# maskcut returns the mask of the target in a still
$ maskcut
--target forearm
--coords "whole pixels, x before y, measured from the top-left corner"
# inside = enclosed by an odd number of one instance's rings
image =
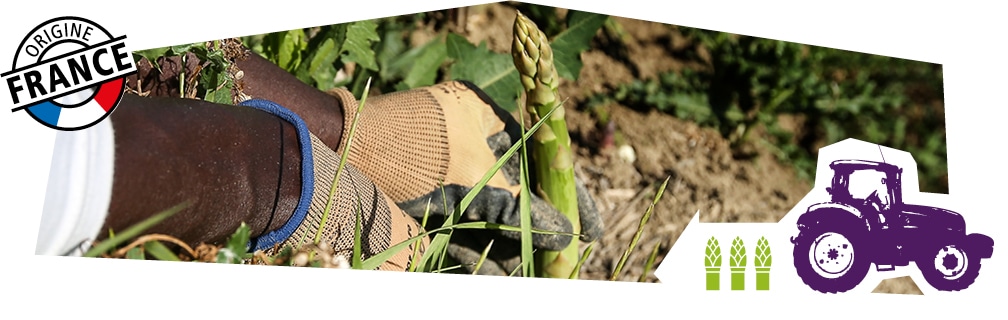
[[[301,160],[296,129],[289,123],[271,114],[248,107],[220,105],[191,99],[149,98],[126,95],[110,119],[113,125],[115,140],[114,174],[109,212],[102,230],[122,230],[158,212],[188,200],[193,201],[191,206],[146,232],[172,235],[190,243],[223,241],[243,222],[249,225],[254,236],[277,228],[288,220],[297,205],[301,195]]]

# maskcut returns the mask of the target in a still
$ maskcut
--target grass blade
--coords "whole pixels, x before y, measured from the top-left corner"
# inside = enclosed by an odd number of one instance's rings
[[[171,216],[188,207],[193,203],[189,200],[163,211],[140,222],[135,225],[128,228],[114,237],[106,240],[93,247],[82,256],[86,257],[96,257],[135,237],[139,236],[143,231],[161,222]]]
[[[583,264],[591,253],[593,249],[593,247],[596,242],[592,241],[584,250],[574,268],[571,272],[568,278],[573,280],[578,278],[579,272]]]
[[[168,261],[180,261],[180,259],[169,249],[165,245],[158,241],[149,241],[144,244],[144,249],[146,253],[155,258],[159,260]]]
[[[644,228],[652,213],[654,208],[662,196],[667,184],[671,177],[667,177],[659,188],[653,201],[639,222],[638,229],[617,265],[610,278],[611,282],[617,279],[630,255],[635,248],[639,240]]]
[[[652,250],[650,255],[643,268],[643,272],[639,278],[637,282],[645,282],[646,278],[652,271],[653,265],[657,257],[661,242],[657,242]]]
[[[459,269],[463,266],[461,265],[454,265],[456,266],[451,266],[449,267],[436,269],[431,271],[431,273],[440,273],[449,271],[457,269]]]
[[[425,232],[390,247],[386,250],[369,258],[362,263],[361,268],[367,270],[373,270],[411,242],[421,239],[429,234],[435,235],[420,261],[420,271],[431,271],[431,265],[432,257],[436,255],[441,256],[445,254],[450,236],[450,232],[446,234],[439,232],[457,229],[494,229],[521,232],[521,228],[518,228],[485,222],[457,223],[464,211],[486,184],[499,170],[545,122],[551,114],[559,109],[558,105],[542,116],[543,120],[538,121],[522,136],[522,140],[514,143],[510,149],[503,154],[491,168],[458,204],[451,214],[446,217],[442,227]],[[552,232],[532,229],[532,232],[547,234],[565,234],[567,233]],[[578,234],[570,234],[574,237],[578,237]]]
[[[411,257],[412,257],[408,271],[411,272],[416,272],[417,268],[417,264],[419,263],[418,254],[419,248],[422,242],[422,239],[418,239],[414,242],[413,251]],[[429,198],[427,203],[421,223],[420,230],[426,230],[426,227],[429,216],[430,211],[431,199]]]
[[[354,240],[351,262],[351,268],[358,269],[361,267],[362,258],[361,260],[362,252],[362,219],[363,211],[361,199],[359,194],[355,194],[356,201],[355,212]]]
[[[478,272],[481,268],[486,259],[493,244],[493,240],[492,238],[482,253],[476,264],[472,273],[474,275],[478,274]]]
[[[317,244],[320,242],[321,234],[324,229],[333,205],[335,195],[338,185],[339,178],[344,168],[347,161],[352,144],[354,135],[369,92],[371,82],[371,78],[368,78],[366,85],[353,119],[348,135],[347,141],[345,146],[329,192],[319,227],[316,231],[313,243]],[[304,244],[302,239],[301,244]]]
[[[429,246],[420,259],[421,271],[428,272],[442,268],[447,246],[452,234],[449,229],[449,232],[435,233],[435,234]],[[453,211],[442,223],[442,229],[457,223],[459,216],[455,216]],[[447,201],[445,197],[442,197],[442,207],[447,208]],[[441,190],[441,194],[445,194],[443,183],[439,182],[439,187]]]
[[[519,197],[520,201],[520,205],[521,249],[521,265],[523,276],[530,277],[536,274],[534,268],[535,263],[532,244],[531,221],[531,210],[530,206],[531,194],[530,188],[527,148],[525,139],[519,142],[521,146],[520,159],[520,181],[521,188]],[[524,112],[519,111],[521,134],[525,136],[524,122]]]
[[[546,121],[550,115],[560,109],[559,105],[548,111],[543,117],[543,119],[535,123],[522,137],[521,141],[514,143],[510,149],[504,153],[484,176],[473,187],[446,218],[442,226],[446,230],[450,230],[450,226],[458,222],[462,214],[476,196],[488,182],[499,170]],[[441,233],[434,236],[428,249],[421,260],[422,271],[429,268],[433,256],[443,256],[450,238],[450,233],[445,234]],[[443,207],[447,208],[447,204]]]
[[[131,249],[127,251],[125,257],[126,259],[139,260],[145,260],[146,258],[142,248],[138,246],[138,247],[131,248]]]
[[[405,248],[413,242],[423,238],[431,234],[457,229],[492,230],[496,230],[520,232],[521,228],[507,225],[492,223],[484,221],[476,221],[472,222],[467,222],[450,225],[423,232],[415,236],[389,247],[389,248],[363,261],[361,269],[368,270],[373,270],[397,253]],[[539,234],[561,235],[578,236],[575,234],[535,229],[531,229],[531,232]]]

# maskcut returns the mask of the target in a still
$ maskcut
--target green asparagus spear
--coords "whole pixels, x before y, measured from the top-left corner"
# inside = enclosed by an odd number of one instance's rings
[[[570,141],[562,105],[547,120],[542,128],[535,133],[531,142],[531,156],[536,166],[529,172],[537,178],[538,183],[533,190],[571,220],[575,233],[580,233],[580,226]],[[538,122],[541,116],[561,103],[558,90],[560,79],[553,63],[553,53],[546,35],[530,20],[518,11],[514,26],[514,37],[512,45],[512,56],[526,94],[526,108],[533,123]],[[561,251],[538,251],[535,258],[537,266],[536,270],[539,276],[557,278],[569,278],[578,260],[578,240],[574,237],[568,247]]]

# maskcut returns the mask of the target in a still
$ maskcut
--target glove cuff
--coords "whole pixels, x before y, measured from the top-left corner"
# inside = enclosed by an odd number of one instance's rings
[[[301,192],[298,204],[290,219],[280,228],[266,233],[250,241],[250,246],[253,251],[262,250],[272,247],[282,241],[289,238],[304,219],[309,209],[314,191],[314,163],[312,151],[311,135],[306,125],[298,115],[287,109],[271,101],[260,99],[251,99],[240,103],[240,105],[255,108],[272,114],[290,123],[297,131],[299,147],[302,161],[301,166]]]
[[[408,216],[387,197],[370,179],[351,164],[347,162],[337,178],[337,171],[339,167],[339,157],[318,138],[313,135],[310,137],[313,148],[315,185],[308,212],[298,224],[292,235],[280,244],[283,246],[290,246],[296,249],[307,243],[313,243],[317,233],[319,241],[325,243],[333,250],[333,254],[349,258],[353,254],[355,226],[359,214],[361,227],[361,255],[365,259],[387,250],[392,246],[419,234],[423,230],[414,219]],[[379,266],[379,270],[406,270],[413,257],[413,244],[395,254]],[[418,252],[422,253],[429,242],[421,242]]]
[[[313,242],[317,231],[321,228],[320,240],[330,245],[335,254],[349,257],[352,253],[357,212],[362,215],[362,256],[366,258],[386,250],[393,245],[418,235],[422,230],[418,223],[400,209],[366,176],[348,162],[336,182],[339,157],[318,138],[309,132],[301,119],[294,113],[270,101],[254,99],[241,104],[269,112],[291,122],[297,130],[302,154],[302,189],[300,201],[291,218],[280,228],[253,239],[250,246],[257,250],[269,251],[279,245],[297,248],[304,244]],[[380,266],[379,270],[406,270],[413,257],[413,244],[396,254]],[[422,253],[430,241],[425,238],[418,251]],[[329,214],[323,219],[327,203],[330,199]],[[334,182],[337,188],[331,193]]]

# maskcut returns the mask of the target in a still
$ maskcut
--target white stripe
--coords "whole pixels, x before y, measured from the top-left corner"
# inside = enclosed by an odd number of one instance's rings
[[[36,246],[36,254],[49,255],[60,255],[72,251],[72,255],[79,255],[83,252],[74,249],[84,241],[92,241],[98,234],[106,216],[111,198],[114,158],[114,135],[110,120],[105,120],[87,129],[76,131],[62,131],[57,134]]]

